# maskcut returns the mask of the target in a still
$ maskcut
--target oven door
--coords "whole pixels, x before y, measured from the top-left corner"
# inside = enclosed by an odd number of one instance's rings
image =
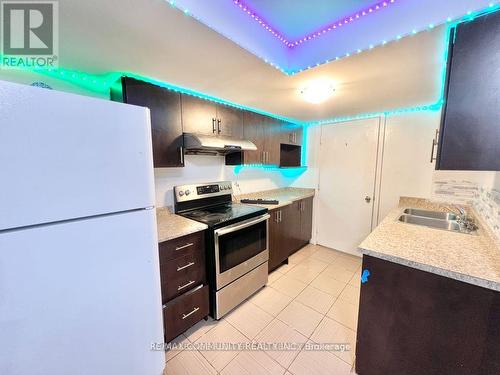
[[[216,285],[217,291],[230,283],[268,260],[269,256],[268,247],[268,225],[269,213],[261,216],[218,229],[214,231],[215,251],[216,281]]]

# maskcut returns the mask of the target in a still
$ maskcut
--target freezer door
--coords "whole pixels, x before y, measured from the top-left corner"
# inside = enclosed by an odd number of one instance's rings
[[[0,81],[0,169],[1,173],[0,216],[0,230],[133,209],[154,206],[154,186],[149,109],[34,87]]]
[[[96,375],[125,374],[130,375],[161,374],[164,366],[164,351],[151,351],[151,343],[163,342],[158,254],[154,210],[142,210],[136,212],[0,233],[0,374],[91,374]]]

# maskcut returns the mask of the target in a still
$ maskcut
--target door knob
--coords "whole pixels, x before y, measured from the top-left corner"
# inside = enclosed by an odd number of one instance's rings
[[[371,197],[370,196],[366,196],[365,199],[366,203],[370,203],[371,201]]]

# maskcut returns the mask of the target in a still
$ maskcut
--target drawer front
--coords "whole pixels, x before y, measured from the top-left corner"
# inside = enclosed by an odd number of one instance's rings
[[[164,306],[163,312],[165,339],[168,342],[187,330],[199,321],[208,315],[209,311],[209,307],[208,286],[203,286],[179,297]]]
[[[177,258],[191,253],[200,252],[204,252],[204,244],[205,236],[204,238],[205,231],[199,232],[160,243],[159,246],[160,258],[160,262],[163,261]]]
[[[200,285],[205,283],[205,267],[204,254],[198,251],[194,252],[191,252],[183,256],[160,263],[161,279],[162,301],[164,303]]]

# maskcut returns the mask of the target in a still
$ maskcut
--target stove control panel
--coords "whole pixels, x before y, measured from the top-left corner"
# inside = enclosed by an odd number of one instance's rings
[[[203,195],[206,194],[217,193],[221,191],[221,187],[217,184],[214,184],[210,185],[199,186],[196,188],[198,196],[199,195]]]
[[[232,195],[232,182],[228,181],[223,182],[204,184],[186,185],[178,186],[174,187],[174,196],[176,202],[182,202],[205,198],[214,197],[222,195]]]

